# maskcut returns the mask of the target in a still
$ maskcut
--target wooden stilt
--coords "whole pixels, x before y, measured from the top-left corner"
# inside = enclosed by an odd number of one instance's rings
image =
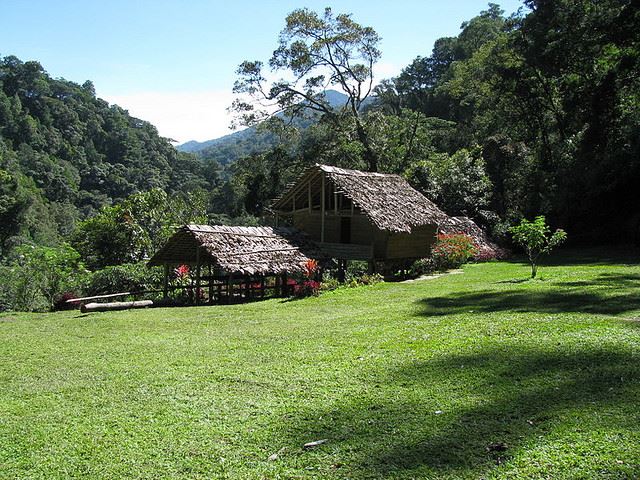
[[[233,285],[233,276],[234,275],[230,274],[227,280],[227,299],[228,303],[232,303],[234,286]]]
[[[201,273],[200,252],[200,248],[197,248],[196,253],[196,277],[195,302],[196,306],[200,304],[201,282]]]
[[[209,296],[208,300],[209,304],[213,304],[213,285],[212,272],[211,263],[209,263],[208,266],[208,277],[209,275],[208,284],[208,296]]]
[[[166,262],[164,262],[164,270],[163,291],[163,298],[166,299],[168,298],[169,276],[169,264]]]

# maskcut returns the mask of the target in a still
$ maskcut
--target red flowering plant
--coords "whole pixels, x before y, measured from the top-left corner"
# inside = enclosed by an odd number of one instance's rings
[[[318,263],[316,260],[310,259],[304,265],[303,279],[295,284],[293,287],[294,296],[300,298],[310,296],[318,296],[320,289],[320,283],[315,278],[318,268]]]
[[[432,248],[431,255],[434,265],[437,270],[444,270],[454,268],[458,268],[463,264],[467,262],[478,253],[478,249],[473,240],[469,235],[459,233],[455,234],[439,234],[437,240]]]
[[[201,301],[205,295],[201,288],[197,292],[192,283],[191,272],[189,265],[183,264],[174,269],[175,281],[175,285],[183,287],[182,294],[184,296],[183,300],[187,300],[192,303],[195,299],[196,294]]]
[[[190,268],[187,264],[183,264],[174,269],[174,272],[177,279],[182,280],[189,279],[190,272]]]

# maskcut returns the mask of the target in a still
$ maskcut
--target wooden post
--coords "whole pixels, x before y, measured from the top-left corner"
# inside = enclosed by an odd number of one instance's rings
[[[308,205],[309,213],[313,212],[312,211],[312,195],[311,182],[309,179],[308,186]]]
[[[208,277],[209,275],[208,284],[208,288],[209,304],[213,304],[213,283],[212,274],[211,263],[209,263],[208,266]]]
[[[197,247],[196,252],[196,284],[195,297],[196,295],[195,301],[196,305],[200,305],[200,300],[201,278],[201,266],[200,253],[200,249],[201,248]]]
[[[227,278],[227,303],[232,303],[233,293],[233,278],[232,280],[233,275],[231,272]]]
[[[346,260],[338,260],[338,268],[339,266],[338,273],[338,280],[341,284],[345,282],[346,272]]]
[[[166,299],[168,298],[169,276],[169,264],[166,262],[164,262],[164,272],[163,293],[163,298]]]
[[[321,193],[321,236],[320,241],[324,243],[325,235],[325,176],[322,172]]]
[[[282,274],[282,295],[283,297],[287,297],[289,293],[288,291],[287,274],[286,272]]]
[[[354,204],[352,198],[351,200],[351,217],[353,217],[354,213]]]
[[[263,273],[260,278],[260,294],[261,298],[264,298],[265,296],[265,277]]]

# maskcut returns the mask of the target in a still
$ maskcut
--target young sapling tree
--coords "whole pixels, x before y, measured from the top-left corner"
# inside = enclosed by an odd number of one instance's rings
[[[535,278],[537,274],[538,264],[538,260],[541,255],[549,253],[553,248],[566,240],[567,236],[566,232],[561,229],[557,229],[552,235],[550,228],[546,223],[545,217],[541,215],[536,217],[532,223],[526,219],[522,219],[519,225],[514,226],[509,229],[514,241],[524,249],[528,257],[529,262],[531,266],[531,278]]]

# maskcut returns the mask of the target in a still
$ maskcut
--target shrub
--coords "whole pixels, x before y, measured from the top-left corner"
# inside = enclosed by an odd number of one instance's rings
[[[359,284],[362,285],[374,285],[376,284],[384,281],[384,279],[382,275],[378,273],[375,273],[371,274],[365,274],[361,276],[358,280]]]
[[[311,296],[318,296],[320,291],[320,282],[313,280],[305,280],[300,283],[297,283],[293,288],[293,292],[294,296],[299,298]]]
[[[133,291],[140,291],[154,289],[158,289],[162,287],[163,279],[162,269],[158,267],[150,268],[143,262],[132,264],[126,264],[115,266],[106,267],[91,274],[86,289],[87,296],[115,293]]]
[[[347,267],[345,274],[345,283],[349,284],[353,280],[358,281],[363,275],[367,274],[369,266],[367,261],[359,261],[349,261]]]
[[[320,289],[320,282],[315,279],[318,269],[318,264],[316,260],[311,259],[305,263],[304,268],[303,279],[298,282],[292,279],[288,280],[292,283],[287,283],[293,286],[293,296],[300,298],[310,296],[318,296]]]
[[[410,276],[418,276],[433,273],[436,269],[432,258],[422,258],[414,261],[409,269]]]
[[[453,268],[458,268],[462,265],[470,260],[477,252],[477,248],[470,236],[463,234],[439,234],[437,240],[432,248],[431,257],[436,270],[445,270]]]
[[[64,310],[68,310],[79,307],[77,303],[68,303],[68,301],[80,296],[74,292],[64,292],[56,298],[55,303],[54,301],[53,309],[57,311]]]
[[[23,245],[14,249],[12,256],[7,265],[3,266],[2,285],[0,289],[0,300],[1,308],[28,311],[36,311],[51,310],[54,306],[58,297],[64,292],[78,290],[86,278],[86,271],[77,252],[67,244],[63,244],[57,247]]]
[[[358,277],[354,277],[349,280],[346,284],[349,288],[354,288],[362,286],[373,285],[384,281],[383,276],[377,273],[370,274],[366,273]]]
[[[338,279],[332,276],[328,271],[323,274],[322,280],[320,286],[320,291],[331,291],[336,289],[341,285]]]

